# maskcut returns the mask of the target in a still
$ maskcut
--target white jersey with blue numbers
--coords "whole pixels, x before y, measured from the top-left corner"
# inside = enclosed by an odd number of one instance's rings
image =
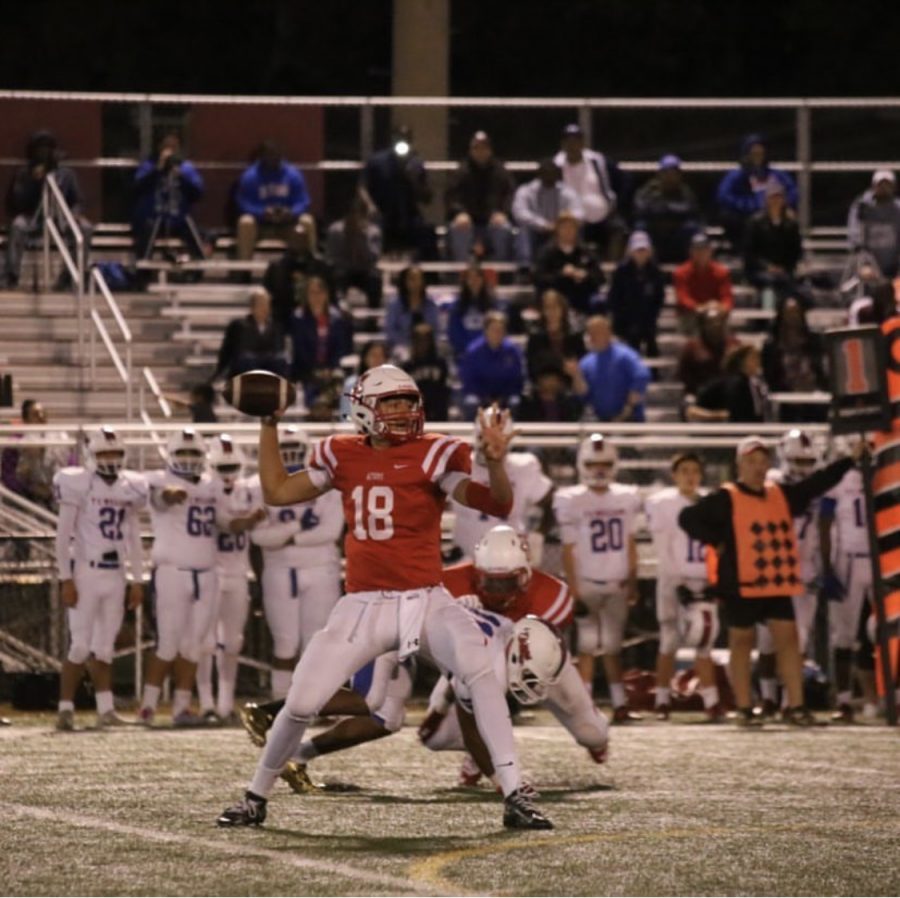
[[[451,503],[455,517],[453,540],[467,558],[472,558],[475,546],[490,529],[499,524],[506,524],[522,535],[528,531],[528,515],[531,508],[541,502],[552,488],[552,482],[543,472],[536,456],[527,452],[512,452],[506,457],[505,468],[512,487],[513,497],[513,506],[507,518],[496,518],[456,502]],[[471,476],[472,481],[485,485],[490,484],[487,468],[473,462]]]
[[[151,518],[154,537],[152,560],[155,565],[170,565],[184,569],[203,570],[215,568],[217,564],[217,538],[219,530],[226,530],[229,518],[212,477],[206,472],[194,483],[167,470],[150,472],[147,477],[149,487]],[[188,496],[183,502],[166,507],[161,497],[163,490],[169,487],[184,490]]]
[[[844,476],[838,485],[825,495],[821,503],[822,514],[834,516],[832,543],[836,558],[838,553],[868,555],[870,550],[869,546],[865,504],[861,472],[853,467]]]
[[[629,572],[629,538],[636,533],[642,501],[634,487],[613,482],[607,490],[598,492],[584,485],[578,485],[558,490],[554,497],[553,505],[563,544],[573,545],[578,579],[596,583],[627,580]]]
[[[465,609],[475,620],[486,638],[494,674],[505,693],[508,689],[508,677],[506,657],[506,647],[513,634],[514,625],[512,621],[504,616],[485,609]],[[460,679],[450,676],[456,698],[463,707],[472,714],[471,696],[467,687]]]
[[[86,468],[68,467],[57,472],[53,481],[55,493],[63,518],[63,505],[74,509],[74,520],[60,553],[60,575],[64,580],[71,576],[69,557],[77,561],[124,566],[125,556],[130,555],[129,542],[133,535],[131,529],[139,526],[135,513],[146,504],[148,487],[144,475],[123,469],[111,483]]]
[[[804,584],[813,584],[821,577],[822,569],[819,529],[819,512],[822,499],[816,498],[810,504],[804,513],[794,518],[794,525],[798,546],[801,578]],[[791,483],[801,479],[788,477],[781,469],[773,468],[768,471],[766,479],[776,483]]]
[[[648,497],[645,504],[648,526],[654,543],[658,564],[658,577],[678,581],[707,581],[707,574],[705,562],[706,553],[704,544],[691,538],[678,524],[678,518],[681,511],[694,503],[674,487],[669,487],[656,492]],[[706,491],[700,490],[698,496],[706,495]]]
[[[287,506],[270,506],[262,504],[258,479],[253,487],[257,500],[253,507],[265,507],[268,517],[251,531],[251,540],[262,547],[265,567],[306,568],[327,565],[340,565],[340,555],[338,543],[344,527],[344,515],[340,494],[333,489],[310,501]]]
[[[225,530],[217,530],[217,566],[220,572],[227,576],[246,577],[249,566],[249,531],[244,531],[235,535]],[[254,503],[254,494],[250,479],[238,479],[231,490],[226,489],[224,483],[216,478],[215,485],[221,506],[229,518],[245,517],[262,505]]]

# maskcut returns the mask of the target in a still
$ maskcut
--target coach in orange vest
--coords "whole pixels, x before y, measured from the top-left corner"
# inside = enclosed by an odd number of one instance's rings
[[[811,501],[835,486],[855,462],[852,458],[843,458],[793,484],[777,484],[765,481],[771,462],[769,446],[758,436],[743,438],[737,448],[737,482],[729,483],[681,511],[678,524],[693,538],[713,546],[718,556],[717,592],[724,604],[725,619],[728,625],[732,685],[738,709],[738,724],[754,724],[751,696],[751,655],[755,639],[755,626],[764,622],[769,627],[774,641],[779,673],[788,695],[788,707],[784,714],[785,722],[806,726],[816,722],[803,703],[802,664],[791,597],[803,591],[793,518],[805,512]]]

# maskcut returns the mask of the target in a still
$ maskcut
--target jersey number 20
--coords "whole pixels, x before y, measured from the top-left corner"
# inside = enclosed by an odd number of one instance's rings
[[[394,525],[392,515],[394,504],[393,490],[386,486],[373,486],[366,490],[365,486],[359,485],[353,489],[351,495],[354,505],[354,537],[358,540],[370,539],[378,541],[390,540],[394,534]]]

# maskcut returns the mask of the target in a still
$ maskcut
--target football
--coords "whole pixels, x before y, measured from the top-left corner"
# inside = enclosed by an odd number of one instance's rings
[[[292,382],[265,370],[252,370],[228,379],[223,390],[223,396],[232,406],[245,414],[258,417],[266,416],[293,405],[296,399],[296,390]]]

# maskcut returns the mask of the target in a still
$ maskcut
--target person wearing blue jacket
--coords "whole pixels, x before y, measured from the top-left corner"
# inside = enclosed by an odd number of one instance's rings
[[[261,237],[284,239],[299,219],[303,222],[314,248],[317,244],[315,221],[309,213],[310,199],[303,175],[296,167],[284,161],[274,141],[264,141],[258,159],[243,172],[238,183],[236,197],[239,214],[237,229],[237,254],[239,259],[246,260],[251,259],[257,240]]]
[[[484,335],[470,345],[462,357],[459,365],[464,395],[463,403],[468,419],[473,419],[478,408],[496,402],[503,406],[515,407],[521,398],[524,385],[524,357],[521,349],[506,336],[507,326],[506,314],[499,311],[491,311],[485,317]]]
[[[424,274],[418,266],[412,265],[401,271],[398,280],[397,294],[387,305],[384,324],[385,335],[390,352],[402,362],[409,357],[414,326],[420,323],[428,323],[436,333],[439,328],[439,313],[437,305],[426,293]]]
[[[447,335],[455,357],[460,358],[470,344],[483,335],[485,316],[494,306],[494,297],[480,264],[474,260],[463,273],[461,290],[451,305],[448,318]]]
[[[717,201],[719,216],[727,238],[739,253],[743,249],[746,224],[752,216],[764,208],[767,187],[775,181],[783,186],[788,206],[796,210],[798,196],[796,184],[789,173],[769,166],[767,141],[762,134],[754,133],[743,138],[740,150],[740,165],[726,174],[719,183],[717,191]]]
[[[204,193],[203,180],[196,168],[181,157],[181,143],[178,134],[169,133],[162,140],[157,155],[145,159],[136,171],[134,182],[134,204],[132,222],[136,258],[144,259],[152,255],[154,242],[157,238],[178,237],[184,242],[189,253],[196,258],[202,258],[204,254],[202,239],[190,213],[191,207]]]
[[[634,349],[614,339],[610,323],[604,315],[594,315],[588,321],[586,327],[590,351],[579,362],[577,368],[573,368],[573,388],[577,395],[586,396],[600,422],[645,422],[644,399],[650,379],[650,371]]]

